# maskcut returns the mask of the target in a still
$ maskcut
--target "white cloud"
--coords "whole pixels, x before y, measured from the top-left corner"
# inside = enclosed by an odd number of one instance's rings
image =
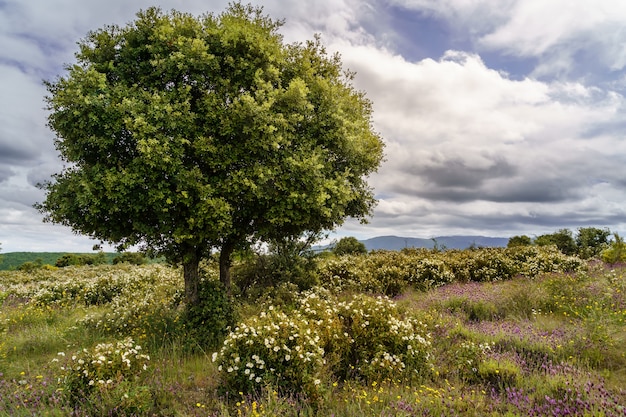
[[[387,161],[370,181],[382,196],[368,231],[369,236],[402,230],[405,235],[429,236],[452,231],[479,232],[502,223],[508,225],[501,233],[513,233],[542,217],[549,224],[559,218],[564,222],[587,222],[592,220],[588,212],[591,199],[611,202],[610,193],[603,192],[603,200],[598,200],[598,187],[592,178],[606,176],[607,171],[623,173],[624,157],[607,164],[607,152],[626,149],[620,137],[593,134],[590,138],[589,131],[614,123],[624,123],[622,95],[574,82],[543,82],[531,79],[511,80],[506,74],[487,67],[478,55],[449,50],[440,60],[428,59],[412,63],[398,55],[374,46],[337,44],[347,65],[357,71],[356,83],[373,100],[375,125],[387,142]],[[619,190],[618,177],[610,175],[611,189]],[[618,217],[624,212],[613,207]],[[349,223],[344,230],[356,227]]]
[[[626,3],[620,0],[505,0],[393,0],[393,4],[420,13],[432,15],[448,22],[451,27],[471,38],[485,51],[494,50],[515,56],[541,58],[534,76],[561,76],[569,74],[573,68],[581,64],[579,60],[597,61],[587,65],[600,65],[611,71],[622,70],[626,65]]]

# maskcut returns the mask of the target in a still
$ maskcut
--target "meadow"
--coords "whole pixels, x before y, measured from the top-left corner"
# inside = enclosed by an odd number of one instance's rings
[[[182,270],[162,264],[140,265],[119,264],[0,272],[0,416],[534,416],[626,416],[626,267],[562,255],[555,247],[523,247],[441,251],[422,249],[340,256],[319,256],[300,275],[269,279],[244,259],[233,270],[237,286],[230,300],[219,285],[217,266],[209,262],[203,266],[202,306],[192,310],[184,308]]]

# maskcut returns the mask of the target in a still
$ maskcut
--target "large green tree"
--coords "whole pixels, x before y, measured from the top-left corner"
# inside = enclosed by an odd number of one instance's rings
[[[384,145],[371,126],[371,102],[351,85],[353,74],[342,69],[340,56],[327,53],[317,37],[303,44],[285,44],[278,31],[282,23],[264,15],[262,9],[234,2],[222,14],[197,17],[174,11],[165,13],[155,7],[138,13],[135,21],[124,27],[108,26],[91,32],[80,42],[75,63],[66,67],[66,74],[46,83],[50,126],[57,136],[55,144],[67,166],[41,187],[47,191],[46,200],[37,205],[45,220],[70,226],[76,232],[124,247],[139,245],[183,265],[187,301],[194,305],[198,299],[198,263],[214,249],[220,250],[220,279],[229,288],[232,251],[254,241],[265,241],[336,228],[348,217],[364,220],[375,204],[374,196],[365,179],[379,167]]]
[[[574,239],[572,233],[569,229],[561,229],[551,234],[546,234],[538,236],[534,240],[534,244],[541,246],[555,245],[563,254],[570,255],[574,255],[577,249],[575,240]]]

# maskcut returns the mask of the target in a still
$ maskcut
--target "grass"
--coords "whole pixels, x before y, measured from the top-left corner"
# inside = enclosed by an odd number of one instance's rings
[[[362,377],[338,379],[329,369],[320,380],[316,397],[266,384],[246,393],[224,387],[222,374],[212,358],[213,349],[192,349],[176,328],[182,284],[179,271],[163,266],[122,267],[100,266],[54,271],[28,276],[16,271],[0,273],[0,293],[4,294],[0,310],[0,416],[122,415],[207,416],[421,416],[433,415],[480,416],[626,416],[626,267],[591,264],[585,271],[574,273],[553,273],[496,282],[453,283],[424,292],[408,289],[394,298],[400,315],[422,322],[431,335],[432,373],[414,379]],[[110,386],[100,385],[76,401],[68,401],[68,385],[58,384],[62,366],[71,366],[71,356],[85,349],[90,352],[99,342],[120,340],[131,335],[150,357],[148,369],[129,374],[121,367]],[[110,289],[112,280],[125,283],[112,299],[92,306],[84,301],[105,282]],[[266,305],[239,299],[238,315],[242,320],[266,310]],[[68,291],[59,290],[58,282],[68,282]]]

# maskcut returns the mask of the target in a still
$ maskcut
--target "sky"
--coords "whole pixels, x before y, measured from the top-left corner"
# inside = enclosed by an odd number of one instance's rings
[[[427,238],[451,235],[477,235],[503,237],[525,234],[532,237],[566,228],[574,232],[581,227],[600,227],[623,233],[626,229],[626,2],[620,0],[379,0],[271,0],[250,2],[264,7],[266,14],[286,21],[281,30],[285,42],[301,42],[319,35],[329,51],[341,53],[344,68],[357,72],[353,84],[373,102],[373,127],[385,141],[385,162],[368,180],[379,202],[366,226],[350,219],[328,237],[354,236],[360,239],[386,235]],[[35,185],[63,168],[54,145],[55,134],[47,128],[43,81],[64,75],[63,65],[73,63],[78,41],[91,31],[109,24],[127,25],[139,10],[157,5],[166,11],[173,9],[198,15],[208,12],[219,14],[229,2],[220,0],[0,0],[0,251],[90,251],[96,242],[73,233],[69,228],[42,222],[43,216],[32,206],[46,197]]]

